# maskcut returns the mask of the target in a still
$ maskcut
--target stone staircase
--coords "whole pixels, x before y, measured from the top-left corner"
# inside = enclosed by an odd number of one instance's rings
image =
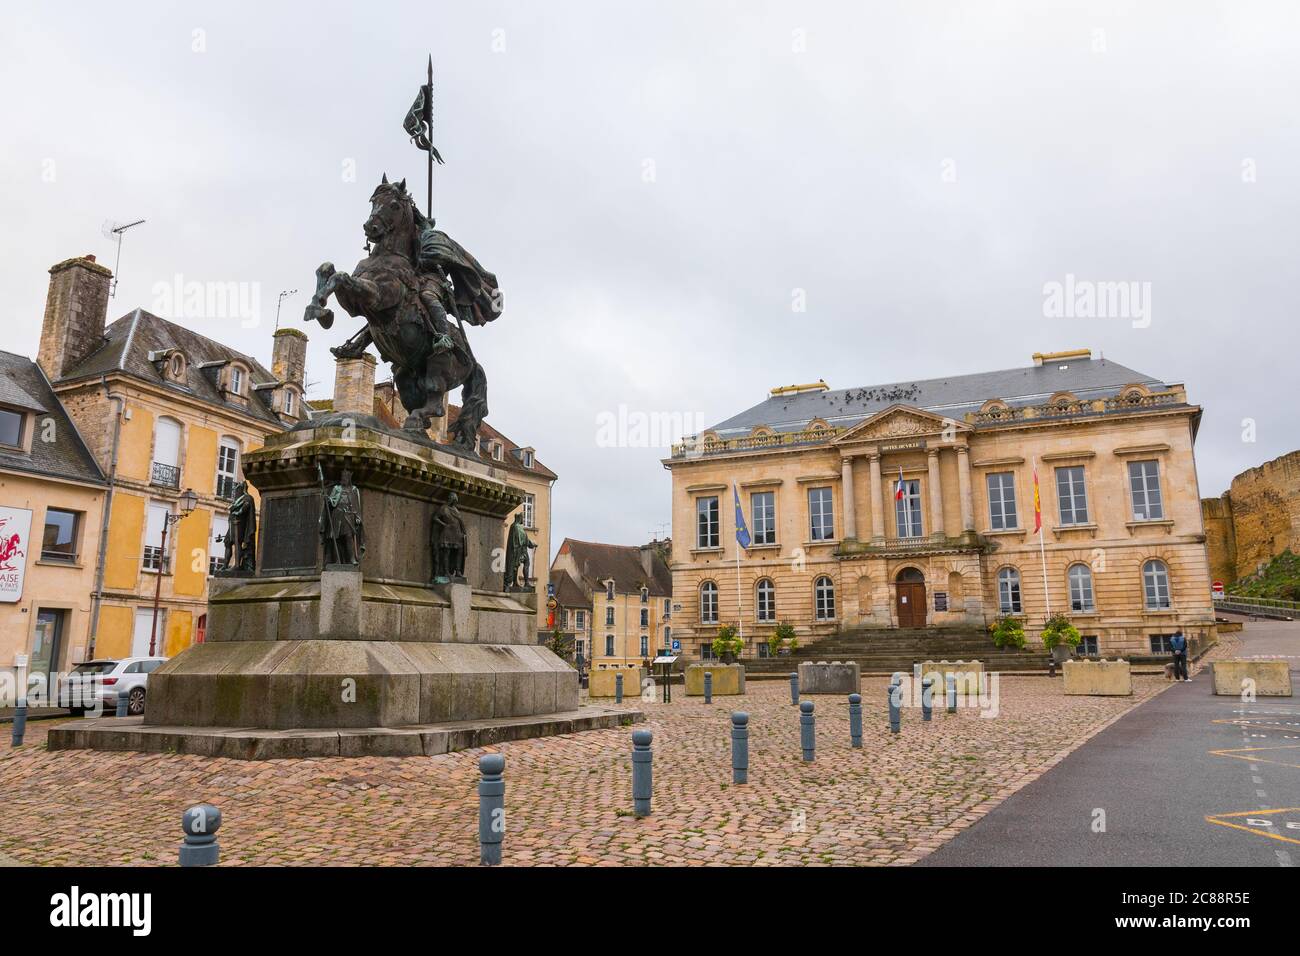
[[[1049,655],[1040,645],[1028,644],[1025,649],[995,647],[988,632],[979,628],[928,628],[863,629],[841,632],[801,646],[789,656],[772,658],[745,658],[743,662],[749,674],[786,673],[796,670],[800,661],[857,661],[863,673],[890,673],[900,670],[910,672],[914,663],[926,660],[982,660],[989,672],[1044,672],[1048,671]]]

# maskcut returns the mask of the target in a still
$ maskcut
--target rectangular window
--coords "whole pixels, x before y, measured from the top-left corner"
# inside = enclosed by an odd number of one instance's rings
[[[1018,519],[1015,494],[1014,472],[988,474],[987,479],[990,513],[990,526],[992,530],[1003,530],[1018,528]]]
[[[1077,646],[1076,653],[1079,656],[1085,656],[1094,657],[1099,656],[1099,651],[1098,636],[1081,636],[1080,644]]]
[[[575,640],[575,659],[580,660],[585,660],[585,642],[582,640]]]
[[[167,516],[171,513],[167,505],[156,503],[148,504],[146,531],[142,565],[144,570],[159,571],[166,569],[162,549],[164,530]]]
[[[69,563],[75,563],[78,556],[80,521],[80,513],[54,508],[47,508],[46,512],[41,555],[42,560]]]
[[[719,531],[719,499],[715,496],[696,499],[697,509],[697,549],[709,549],[718,548],[720,540]]]
[[[586,625],[585,610],[577,610],[575,613],[575,629],[580,632],[585,631]]]
[[[1171,634],[1154,634],[1149,637],[1151,652],[1154,654],[1172,654],[1172,649],[1170,643]]]
[[[663,616],[666,617],[670,616],[671,610],[671,599],[665,598],[663,601]]]
[[[237,368],[231,368],[231,391],[236,394],[242,394],[243,388],[243,373],[241,369]]]
[[[614,626],[615,622],[615,608],[611,606],[606,608],[606,626]]]
[[[0,409],[0,444],[15,447],[23,447],[23,433],[24,415],[7,409]]]
[[[775,492],[759,492],[751,495],[751,528],[753,543],[760,545],[776,544],[775,507]]]
[[[614,656],[615,639],[613,635],[607,635],[605,641],[605,656],[610,657]]]
[[[833,501],[831,488],[812,488],[808,493],[811,541],[833,540],[834,535]]]
[[[649,624],[648,613],[648,609],[642,608],[640,612],[640,628],[647,628]]]
[[[762,659],[770,656],[768,643],[760,640],[756,645],[758,658]]]
[[[1128,469],[1134,521],[1158,520],[1164,518],[1157,460],[1129,462]]]
[[[525,450],[522,454],[523,466],[528,469],[532,469],[534,460],[533,453],[530,451]]]
[[[1088,524],[1089,520],[1088,508],[1084,483],[1084,466],[1059,467],[1055,471],[1058,496],[1060,523],[1064,525]]]
[[[917,538],[923,536],[921,511],[922,507],[919,480],[911,479],[894,483],[895,495],[897,534],[899,538]],[[902,497],[898,497],[898,492],[901,487]]]
[[[228,500],[233,500],[238,479],[239,451],[238,446],[227,442],[222,442],[219,447],[218,456],[216,491],[218,497]]]
[[[700,646],[700,652],[702,660],[709,660],[716,659],[712,649],[711,643],[706,639]]]
[[[612,601],[615,599],[615,583],[612,581],[606,583],[606,599]]]
[[[214,514],[212,518],[211,538],[209,546],[209,574],[215,574],[221,567],[224,559],[225,549],[224,537],[229,528],[229,520],[227,515],[219,514]]]
[[[642,635],[640,639],[640,654],[643,658],[648,656],[649,651],[648,642],[648,636]]]
[[[523,521],[525,526],[529,528],[535,528],[535,495],[526,493],[524,497],[523,507]]]

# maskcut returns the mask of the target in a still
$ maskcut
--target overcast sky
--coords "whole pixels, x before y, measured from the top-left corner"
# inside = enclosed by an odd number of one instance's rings
[[[282,321],[298,327],[316,265],[327,259],[348,270],[360,256],[368,196],[383,174],[406,179],[423,204],[425,164],[400,125],[434,54],[436,142],[447,162],[435,175],[435,217],[501,279],[506,311],[472,340],[490,381],[490,422],[557,472],[553,536],[638,544],[671,519],[667,448],[600,448],[600,413],[662,414],[712,424],[760,401],[771,386],[824,379],[837,388],[1029,365],[1032,352],[1083,347],[1164,380],[1182,383],[1205,410],[1197,450],[1202,495],[1219,495],[1235,473],[1300,447],[1296,416],[1300,226],[1300,6],[1289,2],[995,3],[522,2],[292,3],[107,4],[5,4],[0,60],[4,97],[0,158],[0,348],[35,355],[50,264],[84,252],[114,263],[104,221],[149,220],[126,236],[112,319],[141,305],[268,362],[278,291],[297,288]],[[1151,284],[1147,317],[1047,317],[1045,283],[1084,280]],[[258,288],[256,317],[163,311],[158,290],[179,280]],[[331,355],[356,324],[341,311],[332,331],[309,325],[309,398],[332,394]],[[1243,419],[1255,420],[1255,441],[1243,441]]]

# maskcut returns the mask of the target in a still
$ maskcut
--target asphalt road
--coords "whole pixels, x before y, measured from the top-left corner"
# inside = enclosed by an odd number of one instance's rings
[[[1262,698],[1252,704],[1213,695],[1208,666],[1188,684],[1177,684],[1124,716],[922,862],[919,866],[1300,866],[1300,698]],[[1240,657],[1281,657],[1290,661],[1293,685],[1300,688],[1300,622],[1247,622]]]

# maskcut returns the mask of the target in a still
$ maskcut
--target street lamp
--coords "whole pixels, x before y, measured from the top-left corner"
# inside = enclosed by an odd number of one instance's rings
[[[180,513],[174,513],[169,511],[165,513],[159,555],[149,650],[149,657],[156,656],[156,640],[160,601],[161,582],[166,561],[166,543],[169,526],[191,514],[196,508],[198,496],[192,489],[187,488],[180,496]]]

